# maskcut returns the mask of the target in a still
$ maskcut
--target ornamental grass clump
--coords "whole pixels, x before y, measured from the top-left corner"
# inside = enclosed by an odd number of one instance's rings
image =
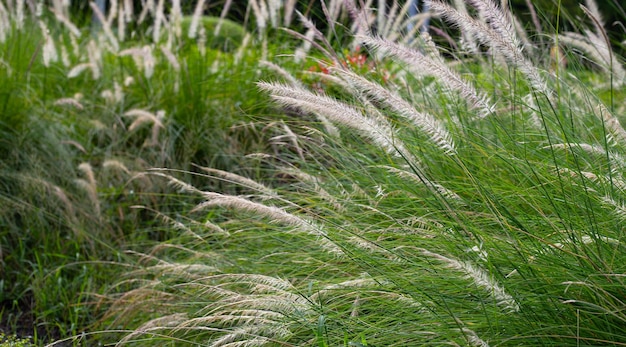
[[[152,167],[180,169],[180,176],[192,177],[193,164],[210,165],[222,170],[254,172],[254,168],[241,166],[240,148],[267,147],[260,140],[263,126],[248,120],[247,114],[268,110],[255,83],[261,73],[260,45],[246,36],[245,30],[224,20],[205,24],[214,26],[203,44],[183,33],[181,1],[108,1],[107,11],[101,11],[94,1],[53,1],[0,0],[0,306],[0,326],[8,333],[35,337],[34,343],[39,345],[57,338],[77,335],[89,329],[99,312],[87,307],[121,268],[109,265],[122,261],[123,250],[169,239],[169,228],[156,228],[151,214],[134,206],[147,205],[165,215],[190,202],[169,193],[167,185],[140,173]],[[214,46],[221,39],[228,40],[228,47],[221,45]]]
[[[436,0],[428,2],[435,14],[461,30],[462,40],[475,40],[477,58],[464,54],[441,56],[427,34],[413,39],[408,47],[399,36],[382,39],[373,28],[363,28],[368,11],[347,0],[341,4],[355,22],[354,43],[367,50],[376,67],[395,72],[385,84],[341,61],[342,54],[322,32],[313,30],[311,49],[321,52],[315,59],[326,64],[324,84],[311,86],[295,72],[275,66],[283,80],[258,82],[258,87],[274,101],[277,109],[295,117],[291,122],[272,122],[266,126],[285,136],[273,137],[273,153],[249,153],[246,159],[265,168],[258,182],[206,168],[206,182],[228,182],[234,186],[230,193],[198,188],[176,178],[174,170],[160,169],[144,173],[197,198],[196,206],[167,220],[179,223],[180,236],[136,255],[134,267],[104,301],[112,305],[104,324],[112,332],[128,329],[119,339],[121,345],[162,344],[169,343],[216,346],[297,346],[516,345],[539,346],[626,345],[624,219],[625,181],[623,111],[619,83],[597,86],[582,65],[568,65],[567,71],[553,71],[544,57],[550,47],[525,48],[510,13],[491,0],[469,0],[465,11]],[[330,1],[324,11],[332,24],[331,10],[338,2]],[[611,57],[614,68],[622,66],[621,58]],[[583,59],[569,51],[568,60]]]

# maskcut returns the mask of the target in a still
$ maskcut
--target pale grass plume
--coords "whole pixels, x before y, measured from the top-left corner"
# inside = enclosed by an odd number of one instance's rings
[[[144,21],[147,17],[149,13],[154,15],[155,9],[155,5],[156,7],[154,0],[147,0],[143,2],[142,3],[142,9],[140,13],[139,14],[137,21],[139,23],[143,23]]]
[[[284,5],[283,26],[288,28],[291,24],[293,18],[293,14],[295,10],[296,6],[296,4],[298,0],[286,0]]]
[[[537,105],[535,96],[531,93],[521,97],[526,111],[528,111],[528,124],[533,127],[537,129],[542,129],[544,123],[537,111],[539,108]]]
[[[141,205],[130,206],[134,209],[142,209],[147,210],[155,214],[162,221],[176,230],[183,232],[183,235],[191,236],[198,241],[205,242],[205,237],[208,235],[230,236],[230,233],[218,225],[208,220],[202,223],[191,219],[187,219],[184,224],[183,222],[166,215],[160,212]],[[215,258],[217,255],[213,253],[201,252],[193,251],[185,248],[184,250],[192,254],[196,258]],[[191,227],[196,227],[202,230],[202,233],[195,232]],[[178,246],[174,245],[163,244],[169,247],[178,248]]]
[[[300,21],[307,30],[307,36],[309,30],[313,32],[313,39],[309,40],[304,36],[297,32],[292,30],[286,29],[285,30],[290,33],[297,37],[309,42],[314,47],[326,57],[332,60],[334,64],[339,65],[341,64],[341,60],[335,51],[331,44],[325,36],[316,26],[311,19],[308,18],[298,12],[298,16]]]
[[[124,98],[124,93],[120,84],[117,81],[113,83],[113,90],[107,89],[103,90],[100,95],[108,104],[117,104],[122,102]]]
[[[285,318],[284,314],[275,311],[262,309],[236,309],[232,310],[219,310],[216,312],[200,317],[187,320],[182,326],[190,327],[195,326],[205,326],[217,323],[228,325],[236,324],[237,325],[248,325],[258,323],[266,324],[269,323],[276,323]]]
[[[43,21],[39,21],[39,25],[43,35],[44,42],[42,50],[43,63],[45,67],[49,67],[51,63],[58,62],[58,55],[56,47],[54,41],[50,35],[49,30]]]
[[[23,0],[16,0],[15,9],[15,21],[17,29],[19,30],[23,29],[25,17],[24,8],[25,1]]]
[[[267,26],[267,12],[262,10],[262,6],[264,6],[264,0],[250,0],[249,4],[250,4],[256,20],[256,25],[258,29],[260,37],[265,30]]]
[[[168,169],[151,169],[150,171],[143,173],[139,173],[134,176],[133,180],[137,179],[141,179],[147,176],[155,176],[164,178],[168,181],[168,185],[175,188],[180,193],[189,193],[196,194],[202,196],[206,193],[189,184],[166,173]]]
[[[119,8],[119,12],[117,18],[117,28],[118,40],[123,43],[126,39],[126,25],[127,23],[125,19],[126,18],[125,7],[126,6],[120,6]]]
[[[259,82],[258,86],[262,89],[270,92],[273,99],[282,104],[287,106],[294,107],[316,114],[320,114],[334,122],[353,129],[365,136],[370,138],[376,144],[387,152],[396,156],[401,157],[405,156],[417,162],[404,147],[401,142],[397,140],[393,130],[389,124],[385,123],[377,122],[365,116],[359,111],[353,107],[331,98],[324,95],[316,94],[304,89],[277,83]]]
[[[189,255],[195,262],[200,263],[201,266],[205,266],[203,271],[197,272],[199,277],[198,281],[202,281],[205,277],[210,276],[221,272],[221,270],[208,264],[217,260],[220,260],[222,256],[218,253],[205,250],[196,250],[180,244],[170,243],[160,243],[151,249],[150,253],[145,253],[127,252],[140,257],[139,263],[147,267],[142,267],[129,274],[129,278],[138,277],[143,274],[155,274],[149,270],[152,268],[147,264],[159,265],[160,264],[176,264],[176,262],[164,263],[159,258],[158,254],[162,252],[166,254],[173,251],[179,251]],[[184,263],[181,265],[190,265]]]
[[[595,155],[599,157],[607,157],[611,160],[612,164],[621,167],[626,167],[626,161],[624,157],[617,153],[611,151],[607,148],[602,147],[598,145],[594,145],[585,143],[555,143],[555,144],[544,146],[543,149],[561,149],[566,150],[579,149],[587,153]]]
[[[338,255],[343,255],[343,251],[335,244],[327,238],[326,232],[320,225],[296,215],[288,212],[282,208],[267,205],[252,201],[242,197],[211,192],[199,192],[207,200],[193,208],[191,212],[201,211],[207,208],[216,207],[221,207],[243,212],[253,213],[259,216],[267,218],[273,223],[278,223],[295,228],[291,231],[303,232],[317,237],[317,241],[320,247],[331,254]],[[185,187],[189,190],[188,185],[180,181],[176,181],[176,185]]]
[[[160,47],[159,47],[161,51],[166,58],[170,65],[174,70],[177,73],[179,73],[181,69],[180,63],[179,63],[177,58],[176,57],[172,52],[172,51],[162,44]]]
[[[344,292],[348,291],[358,299],[363,293],[375,294],[377,298],[381,298],[399,302],[409,307],[416,308],[420,311],[425,308],[423,304],[408,296],[397,291],[385,289],[392,283],[384,278],[375,278],[364,272],[359,278],[346,280],[338,283],[328,284],[308,297],[311,302],[320,303],[327,298],[333,298],[340,292],[342,296]],[[353,314],[359,307],[354,307],[359,305],[361,300],[356,300],[353,310]]]
[[[146,334],[152,334],[150,333],[161,331],[168,328],[174,328],[183,323],[189,319],[186,313],[175,313],[165,316],[156,318],[149,321],[143,324],[130,333],[125,336],[116,344],[117,346],[122,345],[133,342],[133,340]]]
[[[243,273],[230,273],[228,274],[219,274],[206,278],[206,280],[218,280],[222,283],[227,283],[235,285],[247,284],[248,289],[253,293],[261,294],[264,293],[271,293],[281,295],[283,295],[291,301],[301,302],[302,304],[306,304],[306,302],[302,297],[292,292],[297,292],[296,289],[290,281],[276,277],[259,274]]]
[[[163,119],[159,119],[158,115],[142,109],[133,109],[124,113],[124,116],[135,118],[127,130],[132,131],[144,124],[148,123],[156,126],[163,127],[162,120]]]
[[[419,175],[415,172],[390,166],[380,166],[390,172],[397,175],[401,178],[410,180],[420,185],[425,183],[424,178]],[[431,188],[443,197],[449,200],[460,202],[464,201],[459,195],[441,185],[434,183],[427,183]]]
[[[267,27],[271,26],[272,24],[270,16],[270,9],[268,5],[268,0],[256,0],[258,4],[260,11],[260,15],[263,16],[265,22]],[[270,22],[268,26],[268,21]]]
[[[289,336],[290,332],[281,325],[256,325],[233,328],[229,333],[217,339],[210,341],[209,347],[257,347],[266,346],[269,341]],[[263,335],[269,335],[269,337],[261,336]]]
[[[626,83],[626,71],[619,61],[614,55],[606,40],[606,32],[602,35],[593,32],[589,30],[585,30],[583,34],[571,32],[567,32],[559,36],[559,42],[569,46],[577,48],[586,54],[587,58],[597,65],[608,75],[614,78],[612,82],[619,86]],[[603,29],[600,26],[598,30]]]
[[[92,79],[97,80],[101,77],[101,73],[102,53],[100,47],[95,40],[90,40],[87,46],[87,52],[89,64],[89,69],[90,67],[92,74]]]
[[[595,173],[587,171],[582,171],[574,170],[566,168],[561,168],[557,170],[559,173],[566,174],[573,178],[582,177],[586,178],[590,181],[605,184],[611,184],[622,192],[626,192],[626,183],[621,175],[617,176],[609,176],[599,175]],[[591,187],[586,187],[587,191],[592,191]]]
[[[521,73],[525,76],[531,86],[537,91],[545,95],[550,95],[551,91],[538,69],[534,64],[525,57],[514,32],[513,33],[507,27],[508,20],[502,18],[508,18],[508,15],[502,11],[495,5],[491,6],[485,3],[492,0],[474,0],[482,2],[483,13],[493,20],[487,24],[477,20],[467,14],[461,13],[442,1],[436,0],[428,0],[432,11],[436,14],[441,16],[458,27],[462,31],[472,35],[482,44],[492,48],[493,52],[503,56],[508,63],[518,68]]]
[[[331,23],[336,23],[344,8],[347,1],[343,0],[332,0],[328,1],[325,1],[320,4],[322,4],[326,19]],[[368,8],[371,4],[372,0],[368,0],[366,1]]]
[[[92,204],[95,211],[97,217],[100,218],[100,201],[98,197],[97,184],[94,172],[92,166],[88,163],[84,162],[79,165],[78,168],[82,173],[85,178],[84,179],[80,178],[75,180],[76,184],[86,192],[88,197]]]
[[[602,31],[604,31],[604,30],[601,26],[605,24],[605,21],[599,9],[595,0],[585,0],[585,7],[588,11],[588,15],[595,18],[597,20],[593,22],[595,27],[596,25],[596,34],[598,35],[602,35]],[[581,6],[583,6],[582,3]]]
[[[87,184],[92,187],[95,191],[97,184],[92,166],[88,163],[84,162],[79,165],[78,168],[83,174],[85,176]]]
[[[284,1],[282,0],[266,0],[267,2],[268,13],[271,25],[275,28],[279,26],[280,16],[280,11],[282,10]]]
[[[79,142],[72,140],[65,140],[60,142],[63,144],[70,145],[72,146],[84,154],[87,154],[87,152],[85,148]]]
[[[147,79],[149,79],[152,77],[156,63],[156,59],[154,57],[152,53],[152,47],[148,45],[147,45],[143,47],[144,54],[143,57],[143,66],[144,74]]]
[[[316,116],[319,122],[325,131],[326,135],[334,139],[340,139],[340,131],[327,117],[322,114],[317,113]],[[309,73],[336,85],[343,86],[344,85],[343,80],[329,74],[317,74],[308,72]],[[305,89],[302,84],[292,85],[301,89]],[[345,86],[347,88],[350,86],[346,85]]]
[[[516,300],[510,295],[484,270],[468,262],[464,262],[454,259],[423,249],[419,250],[423,255],[443,262],[447,267],[458,271],[464,274],[465,277],[473,281],[475,285],[482,288],[492,295],[496,302],[496,304],[511,312],[518,312],[520,308]]]
[[[294,55],[294,59],[296,63],[303,61],[307,56],[311,48],[313,40],[315,39],[316,33],[314,29],[309,28],[306,32],[301,46],[296,49]]]
[[[155,12],[155,16],[152,27],[153,42],[158,43],[161,39],[161,29],[165,20],[164,11],[164,0],[158,0]]]
[[[210,176],[214,177],[229,183],[236,184],[242,187],[245,187],[249,189],[258,193],[262,194],[262,197],[273,198],[278,197],[278,193],[274,190],[258,182],[243,176],[233,173],[226,171],[208,167],[197,166],[197,167]]]
[[[123,173],[125,177],[126,176],[130,176],[132,173],[125,164],[121,161],[117,159],[106,159],[102,164],[102,168],[107,171],[118,173]]]
[[[317,196],[326,201],[330,203],[334,210],[341,213],[346,211],[346,207],[341,203],[337,197],[331,194],[321,186],[320,178],[309,174],[296,167],[291,167],[285,167],[279,168],[280,172],[285,173],[288,175],[296,178],[305,185],[312,186],[312,191],[314,191]]]
[[[64,67],[69,68],[71,64],[70,60],[69,53],[65,44],[61,44],[60,46],[61,50],[61,61]]]
[[[11,28],[11,22],[9,18],[9,13],[3,3],[4,2],[0,2],[0,43],[4,43],[6,40]]]
[[[210,192],[203,192],[203,197],[208,200],[199,204],[191,212],[203,210],[210,207],[222,207],[240,211],[250,212],[267,218],[274,222],[280,223],[297,228],[304,232],[320,236],[325,236],[324,232],[312,223],[300,217],[290,213],[280,208],[273,206],[269,206],[246,199],[241,197]]]
[[[63,24],[68,31],[75,37],[81,37],[81,31],[67,18],[69,17],[65,8],[57,6],[53,6],[50,10],[54,14],[57,21]],[[1,11],[1,5],[0,3],[0,13]]]
[[[478,44],[472,34],[461,30],[461,47],[465,49],[470,53],[474,54],[478,54],[480,50],[479,49]],[[465,16],[469,16],[466,5],[465,0],[453,0],[454,6],[458,12]]]
[[[374,82],[372,82],[346,69],[333,69],[331,70],[343,78],[356,89],[366,94],[375,100],[384,104],[396,112],[396,114],[405,118],[418,128],[428,135],[431,141],[445,153],[453,156],[456,152],[455,145],[450,134],[445,127],[443,123],[431,115],[417,111],[410,103],[400,96],[392,91]]]
[[[284,122],[280,122],[284,134],[274,136],[267,141],[273,146],[280,147],[286,147],[296,152],[302,161],[304,158],[304,151],[299,144],[299,138]]]
[[[611,237],[599,235],[589,236],[591,235],[582,235],[580,238],[583,244],[587,245],[599,241],[601,241],[608,244],[616,246],[620,245],[621,243],[620,241]]]
[[[220,71],[221,61],[221,53],[218,51],[216,54],[216,56],[211,65],[210,70],[211,73],[214,74],[218,73]],[[205,49],[203,48],[200,50],[204,53],[201,53],[202,57],[205,54]],[[201,46],[204,47],[206,46]]]
[[[419,46],[419,40],[414,39],[422,35],[427,34],[427,32],[420,32],[424,26],[425,22],[432,17],[431,12],[427,13],[420,13],[412,17],[408,20],[406,22],[407,25],[413,22],[411,30],[407,32],[407,34],[402,37],[396,41],[404,46],[408,47]],[[392,36],[388,39],[393,39],[396,37]]]
[[[271,93],[273,99],[284,105],[298,108],[316,114],[320,114],[334,122],[353,129],[372,140],[375,144],[388,153],[411,163],[419,166],[419,160],[413,156],[396,136],[395,132],[391,126],[386,120],[381,118],[367,117],[353,107],[321,94],[316,94],[304,89],[277,83],[259,82],[259,87]],[[421,177],[422,182],[433,191],[445,196],[448,192],[447,188],[432,182],[427,177]]]
[[[219,20],[215,28],[214,32],[214,36],[215,36],[219,35],[222,25],[229,11],[233,1],[231,0],[226,0],[222,8],[222,10],[220,14]]]
[[[128,76],[124,79],[123,86],[128,87],[134,84],[135,81],[133,77],[132,76]]]
[[[304,87],[301,82],[290,73],[290,72],[276,64],[272,63],[273,62],[262,60],[264,61],[260,61],[260,65],[266,67],[275,72],[285,80],[285,81],[294,86],[303,88]]]
[[[72,222],[76,223],[76,215],[75,210],[72,203],[63,189],[55,185],[53,187],[53,194],[61,201],[66,212]],[[76,228],[72,228],[77,236],[81,233],[74,229]]]
[[[198,27],[202,18],[205,0],[199,0],[196,5],[191,21],[187,35],[189,38],[193,39],[197,37],[198,29]]]
[[[106,19],[108,25],[111,27],[114,21],[117,16],[119,11],[118,8],[118,0],[109,0],[108,3],[108,15]]]
[[[175,302],[177,296],[155,288],[157,288],[162,285],[161,281],[156,280],[150,281],[142,280],[124,281],[131,282],[132,285],[139,285],[138,288],[130,290],[115,298],[107,312],[106,317],[111,318],[113,324],[129,324],[125,320],[126,318],[134,315],[138,311],[150,309],[157,309],[169,303]]]
[[[402,262],[401,258],[397,255],[381,246],[376,243],[359,236],[351,236],[346,239],[346,242],[357,248],[362,251],[383,256],[388,260],[392,262]]]
[[[350,29],[354,36],[365,35],[369,35],[371,32],[371,27],[375,20],[376,20],[376,16],[371,11],[367,10],[372,7],[372,0],[368,0],[366,3],[360,2],[359,4],[363,6],[360,9],[355,0],[344,0],[343,6],[346,10],[350,16],[352,20],[352,24]]]
[[[470,346],[475,347],[490,347],[490,345],[485,341],[479,337],[477,333],[473,330],[466,327],[463,327],[459,329]]]
[[[421,74],[427,74],[436,78],[441,83],[448,88],[458,92],[464,99],[468,100],[469,106],[478,110],[478,117],[483,118],[493,113],[494,107],[486,96],[479,93],[470,82],[466,81],[450,68],[440,59],[434,59],[421,53],[420,51],[397,44],[381,38],[377,38],[369,36],[360,36],[359,40],[363,42],[367,45],[393,56],[407,64],[414,72]]]
[[[386,20],[388,17],[386,0],[378,0],[378,4],[376,14],[376,27],[381,29],[383,32],[386,25]]]
[[[170,29],[172,35],[179,41],[182,37],[182,23],[183,15],[180,0],[173,0],[170,11],[169,29]]]
[[[133,18],[134,12],[133,0],[124,0],[123,10],[124,12],[124,22],[129,23],[131,22]]]
[[[130,56],[133,58],[134,62],[139,69],[143,70],[145,77],[149,79],[153,75],[156,62],[152,52],[152,46],[146,45],[142,47],[135,47],[126,49],[119,52],[117,56]]]
[[[75,108],[79,110],[83,110],[84,108],[82,104],[77,100],[74,98],[63,98],[56,100],[53,105],[60,106],[70,106]]]
[[[145,124],[151,124],[151,136],[146,142],[143,146],[155,146],[159,143],[158,139],[160,130],[164,128],[163,122],[165,118],[165,111],[161,110],[157,111],[156,114],[140,109],[134,109],[126,112],[123,116],[129,117],[133,117],[134,121],[129,125],[128,130],[133,131],[138,128]]]
[[[394,0],[390,8],[386,19],[382,22],[382,26],[383,30],[379,34],[383,37],[385,37],[391,41],[397,41],[401,36],[402,28],[406,27],[411,18],[407,18],[410,6],[413,4],[411,1],[405,1],[403,6],[400,7],[398,0]],[[385,6],[387,4],[382,4]]]
[[[492,0],[468,0],[466,1],[478,10],[479,14],[489,25],[496,33],[514,47],[520,47],[520,41],[516,34],[514,24],[509,11],[505,11],[501,8]]]
[[[95,2],[90,1],[89,5],[96,16],[102,25],[101,26],[104,32],[104,34],[110,44],[112,48],[113,52],[119,51],[119,42],[114,34],[110,24],[107,19]]]
[[[186,280],[190,282],[197,281],[220,270],[215,267],[207,264],[195,263],[189,264],[183,263],[167,262],[161,260],[158,264],[152,265],[146,270],[151,274],[168,275],[173,275],[178,278]]]
[[[522,22],[515,16],[511,13],[511,20],[514,26],[516,32],[521,44],[523,50],[527,52],[527,55],[532,56],[536,53],[535,44],[530,40]]]
[[[622,221],[626,221],[626,203],[623,202],[625,201],[619,201],[609,196],[606,196],[602,198],[603,202],[613,208],[613,214],[622,220]]]
[[[567,245],[573,245],[574,249],[576,247],[578,242],[579,242],[585,245],[593,244],[598,242],[605,243],[610,245],[617,246],[621,245],[620,241],[614,238],[609,237],[600,235],[592,235],[582,234],[574,238],[569,235],[564,239],[564,243],[554,243],[549,246],[556,248],[563,249]],[[566,234],[570,234],[570,232],[563,232]]]

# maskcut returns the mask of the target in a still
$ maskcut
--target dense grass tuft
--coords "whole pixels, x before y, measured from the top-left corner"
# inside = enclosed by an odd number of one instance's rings
[[[624,252],[626,133],[624,126],[624,60],[608,42],[601,12],[588,0],[584,10],[589,28],[571,24],[566,32],[542,22],[542,38],[528,36],[513,13],[491,0],[431,1],[433,36],[418,31],[429,15],[408,18],[409,6],[396,2],[387,7],[353,1],[323,1],[324,28],[295,11],[296,2],[250,1],[250,18],[241,26],[226,21],[229,1],[218,19],[201,17],[204,1],[183,14],[179,2],[152,2],[133,10],[120,1],[116,11],[97,14],[100,25],[77,29],[70,20],[69,8],[58,0],[38,18],[24,2],[1,2],[0,30],[0,106],[4,111],[0,129],[0,189],[0,233],[2,325],[21,335],[33,334],[35,344],[60,338],[59,343],[115,343],[121,345],[295,346],[518,345],[542,346],[625,345]],[[42,329],[27,328],[15,312],[27,312]]]
[[[367,48],[366,65],[343,57],[326,35],[308,25],[323,56],[318,82],[298,81],[283,71],[284,82],[262,82],[258,85],[283,108],[305,119],[310,113],[317,120],[275,126],[284,128],[282,145],[292,156],[255,155],[271,164],[272,190],[240,179],[226,179],[242,190],[234,196],[192,187],[165,172],[152,173],[202,200],[188,215],[194,222],[183,223],[181,236],[139,257],[139,267],[123,281],[134,289],[113,296],[112,329],[128,325],[142,316],[144,323],[121,340],[131,346],[145,338],[214,345],[432,345],[444,343],[459,345],[537,345],[624,344],[623,274],[623,128],[618,117],[624,109],[613,102],[622,83],[620,58],[613,56],[594,61],[612,82],[606,85],[589,83],[589,72],[581,65],[550,62],[542,57],[550,47],[524,47],[511,15],[489,0],[471,1],[477,16],[441,2],[430,2],[434,12],[462,30],[465,39],[474,39],[474,51],[453,52],[457,59],[444,58],[426,34],[408,45],[373,34],[368,9],[345,5],[354,20],[354,42]],[[393,70],[393,77],[380,81],[369,69]],[[600,25],[595,40],[587,30],[587,43],[599,45]],[[223,175],[209,174],[209,179],[224,180]],[[568,60],[581,60],[570,50]]]

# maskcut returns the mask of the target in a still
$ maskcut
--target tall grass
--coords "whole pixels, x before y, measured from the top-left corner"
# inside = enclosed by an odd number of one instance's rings
[[[159,169],[145,173],[199,199],[199,203],[183,215],[163,217],[180,235],[142,254],[110,297],[111,308],[105,321],[110,332],[128,331],[119,339],[122,345],[201,344],[215,346],[385,345],[542,345],[565,346],[626,344],[624,305],[624,129],[621,125],[623,91],[622,61],[599,38],[604,30],[599,24],[580,42],[595,47],[602,57],[565,50],[570,65],[551,69],[546,47],[524,48],[511,14],[491,0],[471,0],[471,11],[462,11],[440,1],[430,1],[434,14],[462,30],[464,39],[474,39],[477,49],[444,56],[428,35],[410,40],[411,48],[397,38],[383,38],[370,30],[368,10],[348,1],[339,5],[354,18],[353,41],[368,51],[368,72],[344,62],[330,37],[307,24],[325,66],[314,86],[290,77],[257,84],[283,110],[300,117],[301,121],[268,124],[283,133],[274,143],[281,151],[248,155],[249,162],[262,161],[269,169],[259,182],[209,169],[205,170],[206,180],[230,183],[239,190],[235,193],[202,189],[177,178],[173,170]],[[372,69],[393,71],[393,77],[380,81]],[[608,86],[593,82],[597,72],[608,75]],[[594,23],[601,23],[592,9],[586,11]],[[339,2],[329,2],[326,11],[332,23],[331,8]],[[575,64],[585,59],[594,62],[591,67]]]
[[[93,304],[123,268],[126,248],[143,249],[176,233],[155,223],[152,211],[134,208],[143,204],[168,214],[192,202],[186,197],[178,196],[166,186],[140,173],[152,167],[167,167],[183,170],[180,175],[192,180],[193,164],[211,166],[236,172],[254,172],[253,168],[243,166],[238,154],[246,148],[265,148],[263,126],[247,115],[251,113],[262,115],[268,111],[255,84],[261,72],[260,46],[230,32],[245,33],[245,29],[233,23],[223,23],[221,34],[203,30],[204,42],[183,36],[181,22],[164,17],[164,10],[173,15],[176,9],[151,6],[133,9],[129,1],[120,2],[106,13],[98,13],[99,25],[79,26],[68,1],[51,1],[47,6],[31,7],[29,1],[0,1],[0,305],[1,329],[32,337],[38,344],[52,339],[77,335],[92,328],[100,313]],[[217,42],[229,42],[227,48]]]

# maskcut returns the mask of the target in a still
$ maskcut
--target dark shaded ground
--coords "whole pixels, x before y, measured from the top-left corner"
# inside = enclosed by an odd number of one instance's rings
[[[61,333],[57,327],[46,324],[37,323],[37,320],[30,306],[26,303],[1,302],[0,307],[0,331],[9,336],[14,335],[18,338],[23,339],[28,339],[37,346],[42,346],[46,344],[51,343],[61,338]],[[68,343],[61,343],[54,346],[64,347],[71,345]]]

